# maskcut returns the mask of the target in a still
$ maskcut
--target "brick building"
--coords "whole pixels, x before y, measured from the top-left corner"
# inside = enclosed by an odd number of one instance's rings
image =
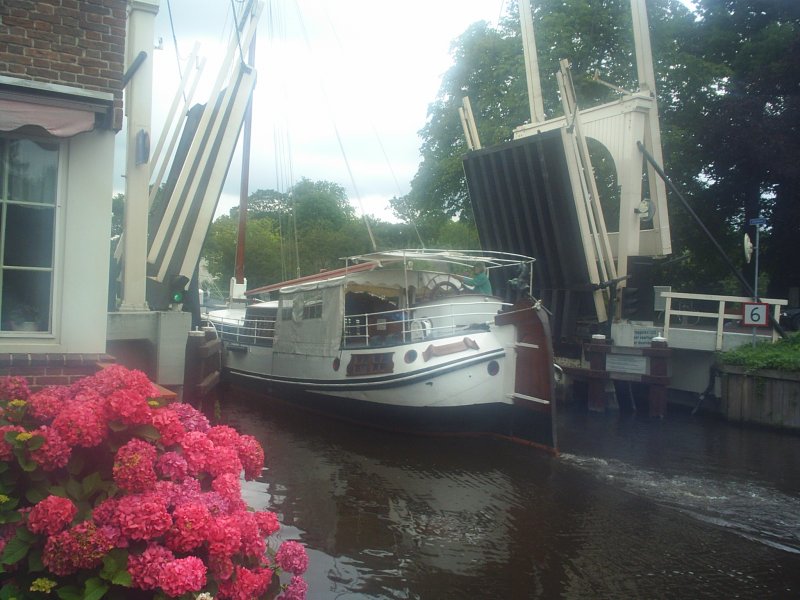
[[[122,126],[122,97],[128,0],[1,0],[0,5],[0,374],[26,375],[34,386],[68,382],[74,377],[95,371],[98,360],[105,360],[109,254],[114,138]]]

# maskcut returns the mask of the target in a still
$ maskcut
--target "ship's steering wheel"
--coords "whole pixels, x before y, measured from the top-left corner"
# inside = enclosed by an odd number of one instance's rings
[[[433,299],[439,299],[448,296],[457,294],[460,290],[458,286],[448,279],[438,283],[432,288],[431,295]]]

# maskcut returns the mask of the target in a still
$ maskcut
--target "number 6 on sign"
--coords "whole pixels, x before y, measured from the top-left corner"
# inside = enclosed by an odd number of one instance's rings
[[[770,325],[768,315],[769,305],[764,303],[745,303],[743,306],[743,325],[748,326],[758,326],[765,327]]]

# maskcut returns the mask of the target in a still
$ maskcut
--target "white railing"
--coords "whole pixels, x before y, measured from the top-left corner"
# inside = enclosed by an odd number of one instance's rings
[[[231,343],[270,346],[274,343],[275,319],[261,319],[230,317],[215,317],[208,322],[216,328],[217,336],[225,342]]]
[[[406,310],[401,309],[345,315],[343,326],[343,342],[345,347],[377,346],[446,337],[469,331],[488,329],[500,307],[506,305],[499,302],[464,301],[425,305]],[[276,319],[263,319],[215,316],[207,320],[216,330],[218,336],[225,342],[237,344],[272,346],[274,342]]]
[[[723,335],[726,320],[738,323],[744,318],[741,309],[737,312],[728,312],[729,306],[735,304],[753,303],[752,297],[710,295],[673,292],[662,292],[661,296],[666,299],[664,322],[664,337],[669,340],[669,332],[674,318],[681,318],[684,322],[677,325],[673,328],[680,328],[680,325],[695,325],[700,326],[699,319],[706,319],[715,323],[716,335],[716,350],[721,350],[723,346]],[[761,298],[760,302],[768,305],[773,317],[777,322],[780,318],[780,307],[789,304],[786,299]],[[694,306],[695,302],[707,305],[716,303],[716,310],[712,311],[696,310]],[[776,341],[779,333],[773,328],[769,328],[772,341]],[[678,307],[673,309],[673,300],[677,302]],[[694,321],[686,321],[693,318]]]
[[[410,342],[450,336],[473,329],[488,328],[497,313],[500,303],[496,302],[476,302],[458,303],[449,302],[428,305],[408,310],[397,309],[386,311],[346,315],[344,326],[344,343],[346,347],[375,345]],[[476,305],[485,310],[476,309]]]

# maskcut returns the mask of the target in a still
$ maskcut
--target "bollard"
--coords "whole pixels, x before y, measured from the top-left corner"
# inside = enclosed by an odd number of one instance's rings
[[[606,367],[607,341],[605,335],[595,333],[592,337],[592,342],[586,348],[586,353],[590,368],[590,377],[588,383],[588,410],[596,412],[604,412],[608,407],[606,389]]]
[[[657,336],[651,340],[650,364],[650,373],[648,390],[649,414],[652,417],[664,418],[666,416],[667,404],[667,386],[669,382],[669,363],[670,349],[669,351],[667,340],[661,336]]]
[[[199,408],[200,400],[197,391],[198,386],[201,381],[203,376],[202,369],[202,362],[199,358],[199,350],[205,340],[205,333],[201,331],[190,331],[187,340],[185,354],[185,363],[183,389],[183,401],[187,402],[196,408]]]

